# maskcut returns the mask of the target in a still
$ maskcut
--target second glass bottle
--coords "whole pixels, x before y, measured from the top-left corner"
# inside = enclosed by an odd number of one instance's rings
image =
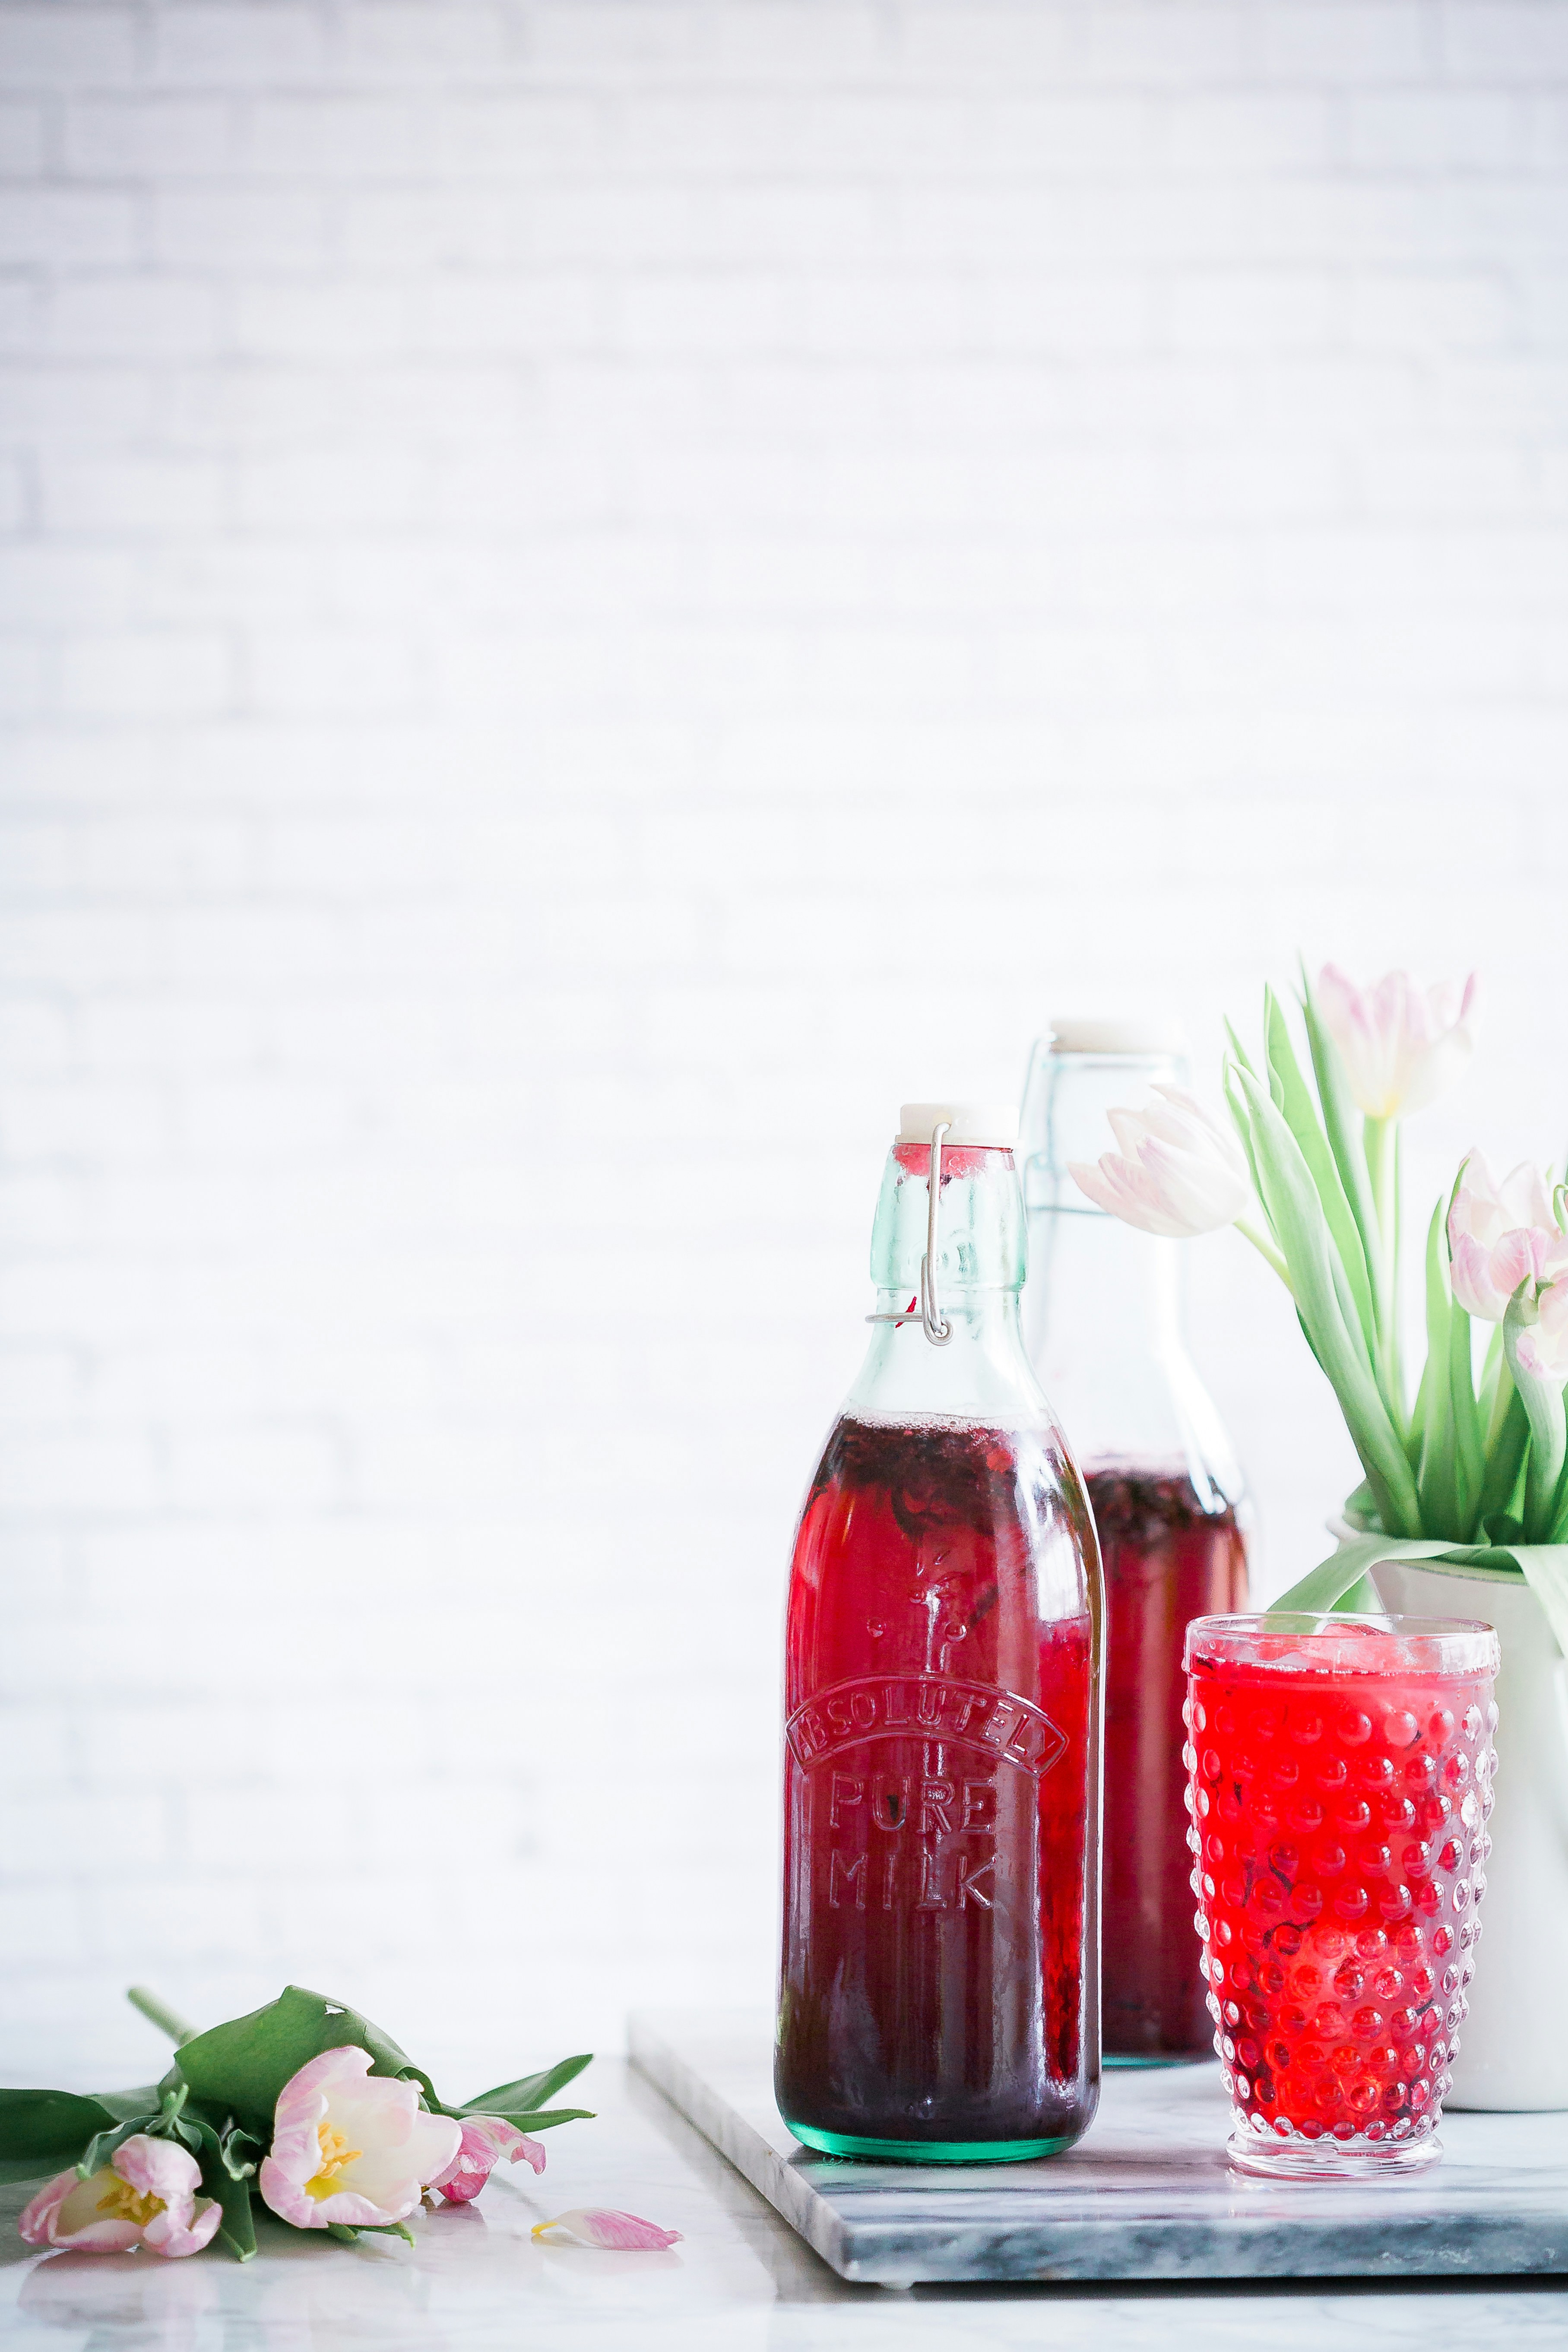
[[[1111,1143],[1106,1111],[1138,1103],[1151,1086],[1184,1083],[1184,1066],[1162,1032],[1119,1022],[1062,1022],[1034,1047],[1026,1089],[1021,1138],[1031,1273],[1024,1301],[1025,1339],[1036,1370],[1069,1432],[1096,1519],[1105,1578],[1107,1618],[1102,1972],[1102,2024],[1107,2063],[1151,2063],[1209,2056],[1214,2042],[1202,1977],[1184,1801],[1184,1636],[1189,1620],[1247,1608],[1247,1549],[1243,1485],[1219,1418],[1188,1357],[1182,1326],[1178,1244],[1139,1231],[1096,1208],[1072,1181],[1068,1162],[1095,1160]]]

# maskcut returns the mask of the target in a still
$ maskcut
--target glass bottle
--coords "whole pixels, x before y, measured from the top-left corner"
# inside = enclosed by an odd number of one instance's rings
[[[1186,1353],[1182,1323],[1181,1244],[1142,1232],[1095,1208],[1067,1172],[1069,1160],[1093,1160],[1112,1145],[1107,1109],[1142,1101],[1152,1084],[1183,1084],[1185,1067],[1166,1034],[1122,1023],[1061,1023],[1034,1047],[1026,1086],[1021,1139],[1032,1273],[1022,1305],[1026,1343],[1037,1373],[1063,1418],[1093,1507],[1103,1566],[1107,1611],[1101,2024],[1107,2064],[1154,2063],[1210,2055],[1214,2039],[1201,1973],[1184,1801],[1184,1635],[1191,1618],[1244,1611],[1247,1599],[1247,1540],[1243,1484],[1219,1418]]]
[[[1093,2116],[1099,2081],[1098,1956],[1100,1574],[1091,1519],[1078,1475],[1025,1354],[1017,1315],[1026,1234],[1013,1150],[1016,1115],[958,1106],[906,1105],[882,1181],[870,1251],[878,1306],[866,1360],[828,1440],[799,1519],[789,1586],[785,1675],[784,1927],[775,2079],[780,2111],[800,2140],[829,2154],[947,2163],[1045,2157],[1072,2144]]]

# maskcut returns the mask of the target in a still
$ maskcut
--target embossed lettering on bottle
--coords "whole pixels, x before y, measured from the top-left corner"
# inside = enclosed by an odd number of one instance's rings
[[[809,1786],[807,1837],[822,1865],[827,1904],[942,1911],[993,1905],[996,1890],[997,1774],[1006,1767],[1037,1781],[1061,1759],[1067,1737],[1042,1707],[1016,1694],[920,1675],[854,1678],[832,1687],[797,1709],[785,1728],[790,1748]],[[890,1740],[904,1746],[915,1729],[934,1736],[927,1761],[919,1771],[879,1769],[875,1755]]]

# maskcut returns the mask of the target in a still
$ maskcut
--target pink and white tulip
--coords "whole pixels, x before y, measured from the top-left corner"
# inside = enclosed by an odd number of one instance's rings
[[[1551,1384],[1560,1385],[1568,1381],[1568,1280],[1560,1280],[1539,1293],[1536,1320],[1520,1331],[1516,1343],[1518,1365],[1523,1371]]]
[[[468,2202],[479,2193],[498,2162],[504,2158],[513,2164],[521,2160],[529,2164],[536,2175],[543,2170],[546,2158],[545,2147],[499,2116],[479,2116],[463,2119],[460,2147],[451,2166],[428,2184],[450,2202]]]
[[[1138,1228],[1164,1236],[1189,1237],[1235,1223],[1252,1196],[1247,1160],[1236,1136],[1184,1089],[1161,1084],[1152,1090],[1155,1097],[1138,1109],[1114,1108],[1108,1114],[1121,1153],[1106,1153],[1096,1164],[1071,1162],[1068,1170],[1081,1191],[1097,1205]]]
[[[1500,1181],[1480,1151],[1467,1159],[1448,1217],[1453,1295],[1468,1314],[1495,1323],[1502,1320],[1521,1284],[1550,1285],[1568,1272],[1568,1237],[1557,1224],[1547,1183],[1539,1168],[1523,1162]]]
[[[1389,972],[1371,989],[1363,992],[1337,967],[1325,964],[1318,978],[1316,995],[1322,1020],[1338,1048],[1356,1107],[1368,1118],[1383,1119],[1411,1114],[1427,1106],[1459,1078],[1473,1051],[1479,982],[1473,972],[1460,989],[1444,982],[1423,992],[1405,971]]]
[[[284,2087],[276,2105],[273,2146],[259,2168],[258,2185],[266,2204],[295,2227],[322,2229],[336,2224],[375,2228],[401,2221],[413,2210],[426,2187],[452,2168],[460,2157],[463,2131],[456,2119],[423,2110],[414,2083],[371,2074],[371,2054],[349,2045],[323,2053],[300,2069]]]
[[[562,2231],[582,2244],[618,2251],[662,2251],[680,2242],[681,2234],[626,2212],[603,2209],[574,2209],[552,2220],[536,2224],[531,2234],[536,2239],[550,2231]]]
[[[83,2181],[73,2168],[58,2175],[35,2195],[19,2218],[19,2233],[27,2243],[63,2250],[121,2252],[142,2246],[163,2257],[179,2257],[196,2252],[209,2242],[219,2226],[222,2211],[217,2200],[196,2197],[201,2174],[196,2161],[183,2147],[167,2138],[137,2133],[121,2144],[106,2165]]]

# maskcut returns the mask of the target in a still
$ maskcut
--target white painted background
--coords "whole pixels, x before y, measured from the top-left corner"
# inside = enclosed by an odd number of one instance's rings
[[[1223,1007],[1247,1021],[1293,951],[1488,975],[1491,1024],[1476,1076],[1418,1130],[1421,1208],[1466,1142],[1546,1153],[1568,1136],[1561,1011],[1568,658],[1568,7],[1559,0],[5,0],[0,6],[0,690],[8,721],[1,848],[0,2061],[44,2073],[74,2038],[152,2053],[118,1989],[143,1977],[204,2020],[267,1996],[289,1973],[358,2000],[416,2045],[452,2004],[506,2019],[521,2057],[616,2034],[627,2001],[766,1997],[773,1953],[775,1633],[792,1512],[863,1336],[864,1253],[882,1151],[901,1095],[1010,1092],[1053,1009],[1176,1008],[1213,1073]],[[1237,1243],[1195,1252],[1197,1346],[1255,1478],[1272,1591],[1316,1559],[1349,1457],[1293,1324]]]

